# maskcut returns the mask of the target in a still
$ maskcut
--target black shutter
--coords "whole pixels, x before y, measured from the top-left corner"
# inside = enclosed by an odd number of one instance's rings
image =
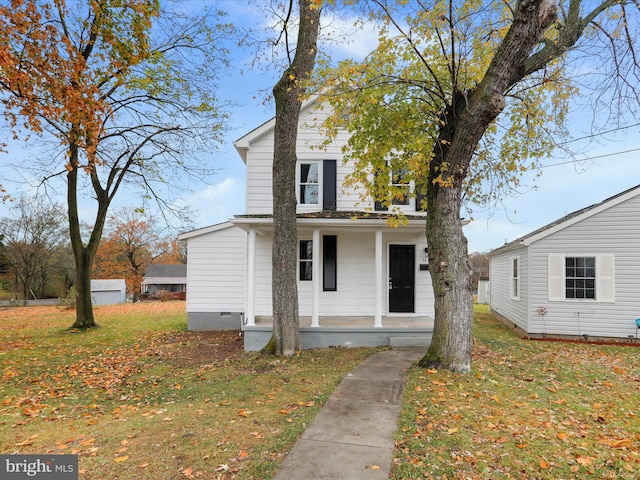
[[[336,211],[336,192],[337,188],[336,181],[336,160],[323,160],[323,210]]]
[[[337,291],[337,236],[333,235],[325,235],[323,238],[323,291]]]

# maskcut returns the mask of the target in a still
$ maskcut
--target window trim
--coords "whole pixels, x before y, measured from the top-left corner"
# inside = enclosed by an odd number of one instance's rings
[[[510,296],[512,300],[520,301],[521,283],[521,256],[512,256],[509,263],[510,271]]]
[[[394,179],[394,170],[390,162],[387,162],[388,174],[388,183],[389,187],[394,186],[401,188],[406,185],[407,191],[407,195],[403,203],[399,204],[397,199],[393,198],[388,205],[383,205],[382,201],[373,199],[374,207],[374,211],[380,211],[378,212],[388,211],[405,213],[412,213],[423,212],[426,210],[418,208],[418,195],[416,191],[416,183],[414,179],[409,180],[408,183],[393,183]]]
[[[613,254],[603,253],[598,254],[590,253],[572,253],[568,254],[552,254],[548,255],[548,301],[555,301],[573,303],[615,303],[615,257]],[[566,298],[566,258],[595,258],[595,298]]]
[[[302,210],[309,209],[317,210],[323,208],[323,164],[322,160],[312,159],[304,159],[302,160],[298,159],[296,167],[296,195],[297,207]],[[301,186],[304,185],[315,185],[314,184],[302,182],[302,165],[317,164],[317,173],[318,177],[317,188],[317,203],[302,203],[301,198]]]
[[[309,239],[298,239],[298,252],[297,256],[298,272],[297,277],[299,282],[313,282],[313,240]],[[306,258],[302,258],[303,250],[303,243],[306,244],[306,248],[308,257]],[[303,278],[303,272],[309,273],[309,278]],[[305,267],[303,271],[303,263]]]

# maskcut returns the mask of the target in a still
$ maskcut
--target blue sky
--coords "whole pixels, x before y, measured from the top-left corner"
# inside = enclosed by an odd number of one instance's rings
[[[570,145],[577,152],[574,157],[563,155],[545,160],[541,177],[534,180],[534,173],[525,178],[520,196],[502,199],[502,205],[490,210],[474,209],[472,220],[464,229],[469,242],[469,252],[486,252],[551,222],[567,214],[603,200],[640,183],[640,126],[622,129],[602,136],[590,137],[590,123],[584,123],[578,118],[570,122],[569,129],[573,138],[589,137]],[[259,89],[270,88],[278,77],[278,71],[252,71],[246,67],[250,58],[239,56],[222,88],[239,103],[233,111],[233,127],[216,163],[222,169],[212,182],[188,200],[197,213],[197,227],[205,226],[221,222],[244,210],[244,165],[232,146],[233,141],[273,116],[274,108],[271,103],[263,104]],[[229,11],[231,21],[237,24],[261,25],[266,21],[259,8],[242,1],[224,1],[220,4]],[[375,44],[375,33],[364,30],[349,36],[349,42],[338,49],[337,56],[353,56],[361,59]],[[351,22],[343,19],[340,24],[348,28]],[[636,120],[628,119],[627,125],[637,124]]]
[[[490,211],[474,209],[472,221],[465,228],[470,252],[486,252],[572,212],[603,200],[640,183],[640,169],[637,165],[640,154],[640,125],[570,144],[578,152],[573,159],[565,155],[547,159],[540,178],[533,181],[533,173],[524,180],[520,195],[513,198],[504,198],[500,206]],[[234,47],[231,69],[221,81],[218,95],[237,104],[231,110],[230,129],[220,150],[210,159],[218,170],[218,174],[204,182],[191,184],[194,193],[184,197],[184,201],[195,212],[194,227],[198,228],[226,221],[234,215],[243,213],[245,205],[245,166],[233,147],[233,141],[272,117],[274,113],[273,103],[264,102],[264,91],[270,89],[280,74],[279,68],[262,63],[261,68],[251,69],[252,52]],[[353,19],[329,19],[325,15],[324,20],[346,36],[348,42],[333,45],[333,58],[362,57],[375,46],[376,35],[372,28],[352,29]],[[269,27],[269,21],[255,0],[220,0],[216,4],[229,13],[228,20],[238,26]],[[590,137],[589,126],[576,114],[568,126],[574,138]],[[115,204],[122,205],[131,200],[120,192]],[[194,0],[183,5],[202,6],[201,0]],[[628,119],[627,125],[637,124],[636,120]]]

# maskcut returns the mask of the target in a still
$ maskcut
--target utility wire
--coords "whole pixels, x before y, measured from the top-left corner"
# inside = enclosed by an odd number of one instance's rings
[[[633,152],[640,151],[640,148],[633,149],[605,154],[600,155],[596,156],[579,159],[570,160],[568,161],[551,164],[547,164],[539,166],[540,169],[549,167],[565,165],[569,164],[582,162],[590,160],[593,160],[606,157],[614,156]]]

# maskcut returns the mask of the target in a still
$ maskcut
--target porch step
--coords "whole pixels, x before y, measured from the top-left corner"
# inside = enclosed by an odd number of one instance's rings
[[[391,347],[416,346],[429,346],[431,342],[431,336],[388,336],[388,345]]]

